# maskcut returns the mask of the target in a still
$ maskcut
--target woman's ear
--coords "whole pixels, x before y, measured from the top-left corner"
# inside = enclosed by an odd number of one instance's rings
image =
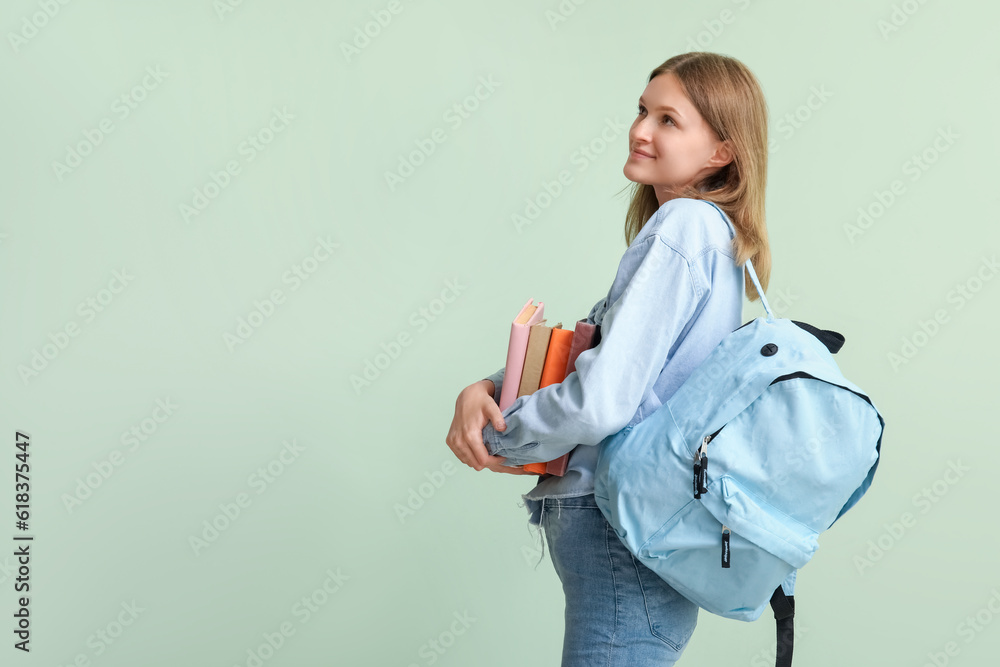
[[[734,155],[730,142],[727,140],[721,142],[718,144],[715,152],[710,160],[710,164],[720,168],[732,162]]]

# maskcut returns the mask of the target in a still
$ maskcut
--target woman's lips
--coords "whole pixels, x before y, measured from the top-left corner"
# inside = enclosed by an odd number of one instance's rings
[[[650,159],[653,157],[637,150],[638,149],[633,149],[630,155],[635,158],[645,158]]]

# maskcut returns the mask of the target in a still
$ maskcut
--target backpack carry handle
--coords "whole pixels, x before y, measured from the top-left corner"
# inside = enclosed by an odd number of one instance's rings
[[[745,264],[758,295],[767,314],[767,319],[770,323],[775,318],[770,308],[760,284],[759,280],[753,267],[751,260],[748,258],[745,263]]]
[[[840,350],[846,340],[843,335],[835,331],[829,330],[823,330],[806,323],[792,320],[792,322],[801,328],[809,332],[822,342],[831,354],[835,354]],[[774,316],[765,297],[757,276],[750,259],[748,258],[745,263],[747,269],[764,308],[767,314],[767,321],[772,323]]]
[[[841,348],[845,341],[844,336],[838,332],[831,330],[823,330],[806,323],[792,320],[793,323],[812,334],[823,343],[831,354],[836,354]]]

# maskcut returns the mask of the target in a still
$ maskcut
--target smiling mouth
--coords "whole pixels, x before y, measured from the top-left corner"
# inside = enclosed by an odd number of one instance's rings
[[[653,157],[649,155],[636,149],[632,149],[631,154],[632,156],[639,157],[651,158]]]

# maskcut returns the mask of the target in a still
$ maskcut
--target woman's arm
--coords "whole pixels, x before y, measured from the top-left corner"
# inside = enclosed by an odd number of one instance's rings
[[[686,257],[656,234],[651,234],[626,250],[608,298],[614,299],[603,318],[600,344],[578,355],[575,370],[562,381],[518,398],[502,415],[507,427],[501,433],[487,423],[483,430],[483,438],[490,455],[506,457],[507,466],[552,460],[571,450],[578,444],[595,445],[627,424],[653,386],[668,358],[702,301],[704,289],[696,280]]]

